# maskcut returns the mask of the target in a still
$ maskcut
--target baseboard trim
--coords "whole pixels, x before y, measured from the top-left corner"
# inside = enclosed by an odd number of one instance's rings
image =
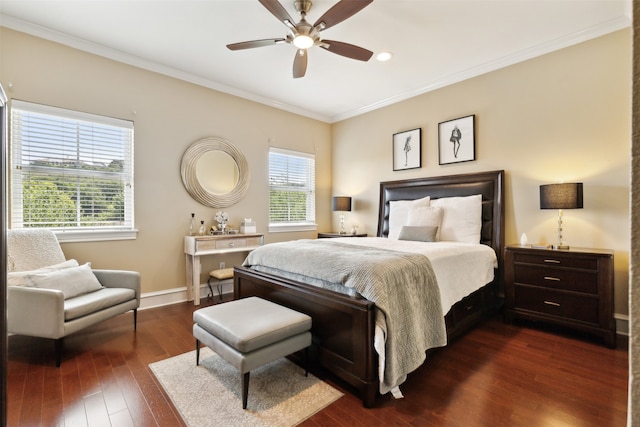
[[[187,295],[186,286],[161,291],[145,293],[142,293],[139,310],[150,309],[187,301]],[[221,282],[222,294],[233,294],[233,279],[228,279]],[[209,289],[206,283],[200,285],[200,292],[201,300],[206,299],[209,294]],[[217,282],[214,288],[214,297],[217,297]]]
[[[616,322],[616,330],[617,334],[629,337],[630,336],[629,329],[629,319],[630,321],[629,315],[621,314],[614,313],[614,318]]]

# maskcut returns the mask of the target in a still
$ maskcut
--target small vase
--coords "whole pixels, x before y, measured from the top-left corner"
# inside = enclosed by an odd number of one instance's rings
[[[199,234],[200,236],[204,236],[206,231],[205,230],[204,221],[201,221],[201,224],[199,230]]]

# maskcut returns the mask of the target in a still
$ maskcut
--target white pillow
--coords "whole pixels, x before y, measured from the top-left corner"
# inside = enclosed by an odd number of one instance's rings
[[[403,225],[407,225],[408,214],[411,208],[421,206],[429,206],[430,201],[430,197],[428,196],[423,198],[414,200],[404,200],[390,201],[389,226],[388,238],[391,239],[397,240]]]
[[[469,243],[480,243],[482,219],[482,195],[475,195],[464,197],[454,197],[435,199],[431,201],[431,206],[439,206],[443,208],[443,215],[439,233],[439,240],[444,241],[451,241]]]
[[[434,242],[440,240],[440,235],[439,230],[441,226],[443,215],[443,208],[439,206],[421,206],[412,208],[409,212],[406,225],[410,226],[425,227],[436,227],[435,239]]]
[[[34,270],[14,272],[9,272],[7,275],[8,280],[7,282],[8,286],[29,286],[24,279],[24,275],[29,275],[49,272],[79,266],[78,262],[74,259],[71,259],[54,265],[41,268]]]
[[[80,266],[44,273],[34,274],[25,276],[25,281],[31,286],[41,288],[61,290],[64,294],[64,298],[67,299],[80,295],[95,291],[103,288],[97,278],[92,271],[89,263]]]

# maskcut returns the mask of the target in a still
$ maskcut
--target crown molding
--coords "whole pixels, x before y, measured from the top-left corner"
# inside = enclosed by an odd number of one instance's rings
[[[631,18],[625,16],[601,24],[548,42],[539,44],[530,48],[469,68],[434,81],[429,82],[423,87],[401,93],[391,97],[355,110],[332,116],[331,123],[337,122],[385,107],[425,93],[435,90],[512,65],[568,47],[617,31],[631,26]]]
[[[546,54],[623,29],[631,26],[631,15],[626,12],[624,16],[548,42],[469,68],[434,81],[428,82],[423,86],[414,90],[404,92],[357,109],[330,116],[323,115],[251,93],[204,78],[175,68],[169,67],[114,49],[6,15],[0,14],[0,26],[22,32],[116,61],[161,74],[204,87],[302,116],[331,124],[373,111],[408,99],[441,88]]]
[[[213,81],[175,68],[170,67],[129,54],[61,32],[7,15],[0,14],[0,26],[61,44],[99,56],[149,71],[153,72],[228,94],[320,121],[329,122],[330,117],[322,115],[268,98],[264,97]]]

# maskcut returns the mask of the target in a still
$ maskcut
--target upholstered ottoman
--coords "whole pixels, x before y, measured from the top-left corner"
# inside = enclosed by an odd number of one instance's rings
[[[310,346],[311,342],[311,320],[309,316],[257,297],[250,297],[196,310],[193,314],[193,334],[196,339],[196,364],[199,365],[200,343],[204,344],[240,371],[242,384],[242,400],[243,410],[247,407],[248,390],[250,371],[261,366]]]

